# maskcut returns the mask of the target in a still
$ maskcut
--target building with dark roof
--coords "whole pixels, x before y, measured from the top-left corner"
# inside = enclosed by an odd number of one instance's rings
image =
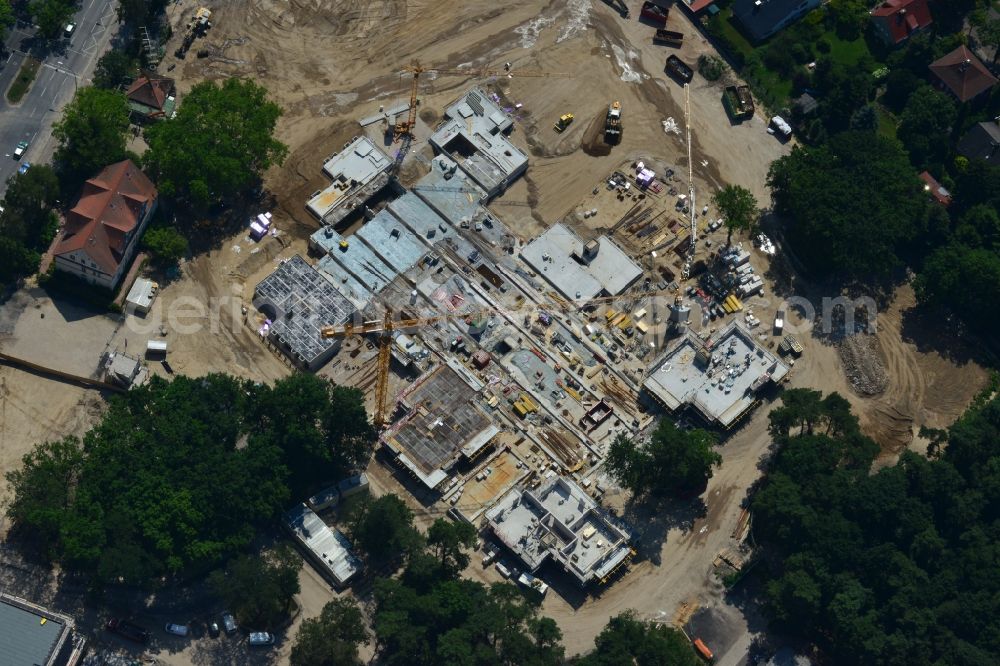
[[[143,75],[136,79],[126,91],[126,96],[130,109],[134,115],[142,119],[151,119],[168,118],[173,114],[175,107],[175,85],[173,79],[148,75]]]
[[[73,641],[73,620],[67,616],[53,612],[20,598],[0,593],[0,664],[12,666],[73,666],[78,663],[82,654],[82,641]]]
[[[999,81],[965,45],[960,45],[958,48],[928,66],[936,80],[938,87],[949,92],[961,102],[966,102],[989,90]]]
[[[765,40],[799,19],[811,10],[820,6],[822,0],[736,0],[733,5],[733,16],[753,42],[759,42]]]
[[[973,126],[961,139],[957,147],[957,153],[971,160],[978,159],[983,160],[991,164],[1000,164],[1000,124],[1000,120],[991,122],[981,122]]]
[[[870,12],[872,24],[876,33],[882,40],[891,45],[897,45],[905,41],[911,35],[930,26],[932,22],[932,17],[926,0],[886,0]]]
[[[85,183],[76,205],[67,213],[64,227],[53,242],[52,251],[56,269],[79,276],[87,282],[110,289],[115,289],[134,259],[139,239],[155,210],[157,202],[157,190],[148,177],[129,159],[107,166],[98,174]]]
[[[918,176],[924,184],[924,189],[933,200],[945,207],[949,206],[952,201],[952,197],[949,191],[942,185],[927,171],[923,171]]]

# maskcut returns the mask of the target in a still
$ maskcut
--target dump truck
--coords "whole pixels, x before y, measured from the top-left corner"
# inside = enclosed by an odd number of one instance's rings
[[[681,60],[675,55],[670,55],[666,61],[665,71],[672,76],[683,83],[689,83],[693,78],[693,69]]]
[[[643,3],[640,13],[640,18],[662,26],[666,25],[668,14],[668,9],[653,1],[648,0]]]
[[[657,29],[653,38],[654,43],[663,44],[680,48],[682,46],[684,35],[680,32],[663,29]]]
[[[609,107],[606,118],[605,131],[605,140],[608,145],[616,145],[621,142],[622,126],[622,110],[620,101],[614,101]]]
[[[727,111],[734,120],[745,120],[753,117],[755,109],[753,100],[750,88],[744,84],[739,86],[728,86],[724,89],[723,100],[724,105]]]
[[[560,116],[557,122],[555,123],[554,128],[555,131],[561,133],[574,121],[574,116],[571,112]]]

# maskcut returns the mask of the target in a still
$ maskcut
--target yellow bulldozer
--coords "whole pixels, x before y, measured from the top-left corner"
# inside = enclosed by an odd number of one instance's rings
[[[561,116],[555,124],[554,126],[554,130],[559,133],[563,132],[574,120],[574,116],[572,113],[568,113]]]

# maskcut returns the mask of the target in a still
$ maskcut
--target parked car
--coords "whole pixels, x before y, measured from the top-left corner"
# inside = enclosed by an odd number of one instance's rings
[[[72,37],[72,35],[75,30],[76,24],[74,23],[68,23],[64,29],[64,37],[68,39]]]
[[[233,615],[227,611],[221,614],[223,628],[228,635],[234,634],[239,628]]]
[[[167,623],[163,629],[168,633],[176,636],[185,637],[189,635],[190,631],[189,627],[185,624]]]
[[[208,624],[208,633],[211,638],[216,638],[220,636],[220,628],[218,622],[213,621]]]
[[[148,643],[150,636],[149,631],[140,626],[120,618],[110,618],[106,624],[106,629],[123,637],[139,643]]]
[[[275,638],[273,634],[266,632],[251,632],[249,635],[249,645],[255,647],[269,646],[274,644]]]
[[[22,175],[26,173],[31,167],[31,163],[29,162],[25,162],[18,168],[18,173]]]
[[[13,153],[13,158],[19,160],[23,156],[28,146],[28,141],[20,141],[17,145]]]

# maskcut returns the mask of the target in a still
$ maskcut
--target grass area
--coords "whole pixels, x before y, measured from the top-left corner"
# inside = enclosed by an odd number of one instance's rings
[[[714,28],[724,40],[726,44],[738,51],[743,60],[747,58],[753,53],[754,49],[750,43],[738,29],[734,25],[731,20],[733,11],[731,7],[726,7],[719,12],[716,16],[711,19]]]
[[[41,65],[41,61],[32,57],[28,57],[23,62],[16,78],[7,91],[7,100],[11,103],[17,104],[22,99],[29,89]]]
[[[856,65],[865,55],[871,55],[864,37],[860,37],[854,40],[849,41],[845,41],[840,38],[832,31],[827,31],[824,35],[824,39],[831,44],[831,50],[829,56],[833,61],[846,66]]]
[[[878,109],[878,120],[879,124],[878,129],[878,133],[884,136],[892,138],[896,138],[897,122],[895,117],[888,111],[880,106]]]

